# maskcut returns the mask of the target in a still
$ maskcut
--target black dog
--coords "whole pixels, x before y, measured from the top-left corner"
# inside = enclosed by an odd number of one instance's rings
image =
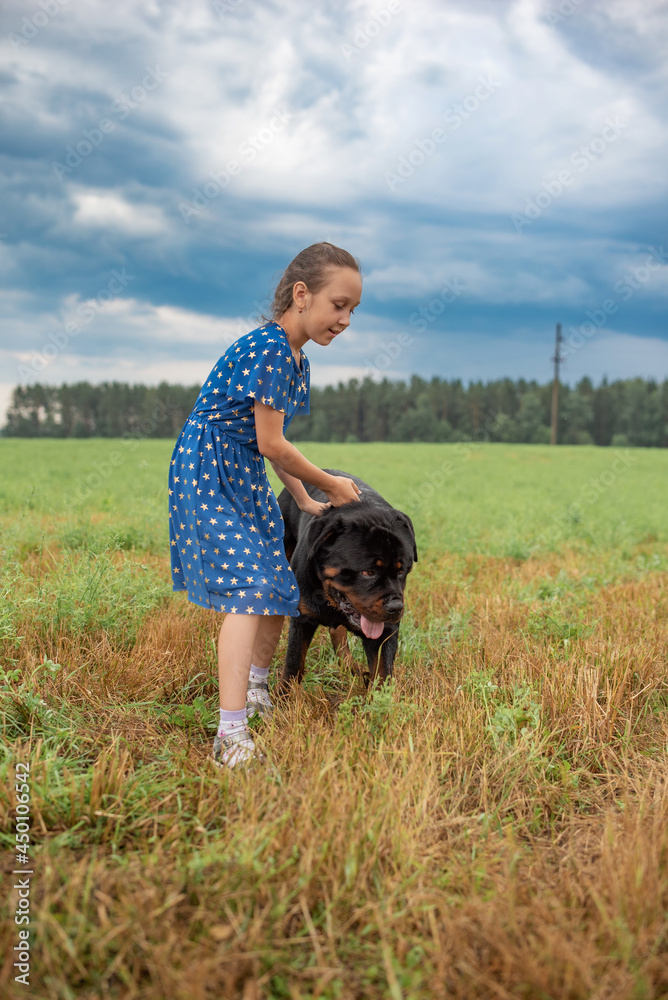
[[[357,477],[334,470],[324,470],[334,475],[348,476],[361,488],[360,500],[327,510],[317,517],[301,512],[291,494],[284,488],[278,499],[285,524],[285,549],[298,583],[300,593],[299,616],[290,620],[287,653],[280,684],[280,692],[285,692],[293,680],[302,681],[307,652],[318,625],[329,627],[335,651],[352,666],[353,662],[347,643],[348,630],[361,637],[368,664],[367,684],[379,674],[384,681],[391,676],[398,643],[399,624],[404,610],[404,590],[407,576],[417,556],[413,526],[408,516],[392,507],[381,495]],[[309,495],[322,503],[328,498],[317,488],[304,484]]]

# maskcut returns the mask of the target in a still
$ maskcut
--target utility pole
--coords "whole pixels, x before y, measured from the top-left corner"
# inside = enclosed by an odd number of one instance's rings
[[[563,340],[561,332],[561,323],[556,323],[556,329],[555,352],[553,359],[554,365],[554,373],[552,395],[551,420],[551,434],[550,445],[557,445],[558,409],[559,369],[560,363],[565,360],[560,354],[560,346]]]

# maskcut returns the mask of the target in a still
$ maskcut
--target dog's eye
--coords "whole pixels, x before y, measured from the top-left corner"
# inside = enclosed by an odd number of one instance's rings
[[[376,575],[375,571],[362,571],[362,575],[366,577],[372,577]]]

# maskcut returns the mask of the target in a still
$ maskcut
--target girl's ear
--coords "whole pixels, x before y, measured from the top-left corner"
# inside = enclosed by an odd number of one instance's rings
[[[293,285],[293,300],[295,304],[299,309],[303,309],[305,307],[308,294],[308,289],[305,283],[300,280]]]

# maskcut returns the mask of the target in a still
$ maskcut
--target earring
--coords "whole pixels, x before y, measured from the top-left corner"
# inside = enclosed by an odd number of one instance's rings
[[[303,310],[301,309],[299,309],[299,313],[301,314]]]

